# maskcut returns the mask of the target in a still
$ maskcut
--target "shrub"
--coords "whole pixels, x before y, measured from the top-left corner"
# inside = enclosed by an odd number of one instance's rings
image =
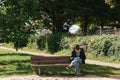
[[[39,36],[31,36],[27,45],[28,48],[33,49],[38,49],[37,41],[38,37]]]
[[[55,33],[51,35],[47,38],[47,45],[48,51],[52,53],[56,52],[60,50],[60,42],[62,38],[63,34],[61,33]]]
[[[104,57],[108,57],[112,60],[116,60],[119,61],[120,59],[120,37],[113,35],[102,35],[86,36],[74,36],[68,35],[61,33],[57,33],[55,34],[55,33],[49,36],[43,37],[45,36],[39,36],[41,37],[37,38],[32,37],[31,42],[31,44],[34,44],[30,47],[33,47],[33,45],[35,46],[36,44],[34,43],[37,43],[37,45],[40,50],[42,49],[46,49],[51,53],[55,53],[59,51],[66,50],[71,51],[71,47],[75,45],[76,44],[78,44],[82,46],[86,52],[86,53],[88,52],[92,54],[90,55],[97,57],[101,56]]]
[[[102,50],[103,51],[105,56],[108,56],[108,51],[109,49],[112,45],[111,41],[107,40],[105,40],[104,43]]]
[[[40,50],[42,50],[46,48],[46,43],[47,37],[45,36],[40,36],[37,40],[37,45]]]
[[[22,48],[26,46],[28,42],[28,39],[26,38],[20,37],[16,37],[13,43],[14,43],[14,48],[18,51],[19,48]]]
[[[98,26],[97,25],[91,24],[88,29],[88,34],[95,34],[98,29]]]
[[[62,37],[61,41],[60,39],[60,45],[59,43],[60,49],[60,50],[67,49],[71,48],[70,47],[69,43],[65,37]]]

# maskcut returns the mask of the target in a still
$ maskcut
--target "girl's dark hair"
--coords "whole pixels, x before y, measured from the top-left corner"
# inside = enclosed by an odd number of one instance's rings
[[[80,48],[78,44],[75,46],[76,51],[77,50],[81,49]]]

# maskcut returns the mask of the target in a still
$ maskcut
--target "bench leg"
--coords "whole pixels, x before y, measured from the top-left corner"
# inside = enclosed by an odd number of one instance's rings
[[[42,74],[41,73],[40,68],[38,68],[38,75]]]

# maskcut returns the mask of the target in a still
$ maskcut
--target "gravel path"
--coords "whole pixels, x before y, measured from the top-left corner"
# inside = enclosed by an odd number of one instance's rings
[[[52,77],[40,76],[34,75],[31,75],[27,76],[14,76],[6,78],[0,78],[0,80],[120,80],[120,79],[109,78],[103,77],[92,76],[82,77],[55,77],[57,76]]]

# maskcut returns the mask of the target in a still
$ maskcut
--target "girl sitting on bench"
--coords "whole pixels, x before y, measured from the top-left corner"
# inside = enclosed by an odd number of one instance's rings
[[[70,65],[69,65],[66,67],[67,71],[70,67],[74,66],[75,68],[75,75],[78,76],[79,76],[80,72],[80,67],[79,69],[80,65],[81,64],[85,64],[85,62],[86,56],[83,48],[80,48],[78,44],[73,48],[73,50],[71,56],[71,61]]]

